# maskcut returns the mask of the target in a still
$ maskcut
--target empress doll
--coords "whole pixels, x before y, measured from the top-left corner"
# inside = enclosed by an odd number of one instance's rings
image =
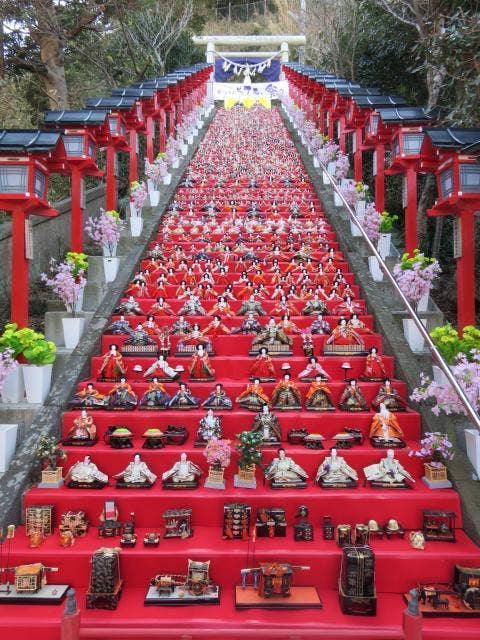
[[[117,349],[117,344],[111,344],[108,352],[104,354],[102,364],[98,373],[98,378],[104,380],[117,380],[126,374],[127,368],[124,363],[121,353]]]
[[[267,347],[261,347],[259,352],[250,370],[249,376],[251,380],[257,378],[263,381],[270,381],[275,380],[275,371],[272,359],[269,355]]]
[[[208,354],[202,344],[198,344],[192,358],[189,371],[190,373],[190,379],[195,380],[212,380],[215,376],[215,371],[211,366]]]

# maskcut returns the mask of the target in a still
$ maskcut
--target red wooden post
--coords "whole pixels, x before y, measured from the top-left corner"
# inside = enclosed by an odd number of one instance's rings
[[[71,179],[71,251],[81,253],[83,250],[83,229],[84,225],[83,212],[83,195],[84,183],[82,171],[77,166],[72,166]]]
[[[418,241],[417,232],[417,175],[414,166],[409,165],[406,171],[406,191],[407,205],[405,209],[405,248],[408,253],[412,252],[417,246]]]
[[[164,109],[160,109],[159,130],[160,128],[159,135],[159,142],[160,146],[159,150],[163,153],[165,151],[166,143],[166,114]]]
[[[137,152],[137,137],[138,135],[136,129],[132,128],[129,131],[129,182],[136,181],[138,178]]]
[[[354,158],[354,178],[357,183],[363,180],[363,168],[362,143],[362,128],[357,127],[354,132],[355,147]]]
[[[146,121],[146,151],[147,159],[152,163],[154,159],[154,149],[153,145],[154,131],[154,126],[153,117],[150,115],[148,115]]]
[[[342,153],[346,153],[346,136],[345,129],[346,119],[345,114],[342,114],[339,119],[339,142],[340,150]]]
[[[375,204],[377,211],[382,212],[385,210],[385,144],[377,144],[375,149],[376,157],[375,193]]]
[[[335,136],[334,135],[334,121],[332,115],[332,111],[330,108],[328,111],[328,130],[327,134],[329,138],[333,140]]]
[[[107,146],[106,167],[106,210],[115,210],[117,206],[117,193],[116,162],[116,151],[113,145],[109,143]]]
[[[319,105],[318,116],[318,128],[321,134],[324,135],[325,131],[325,111]]]
[[[472,211],[464,210],[459,212],[459,218],[461,241],[461,255],[457,260],[457,320],[459,332],[466,326],[476,324],[475,303],[475,238],[474,234],[475,228],[475,219]]]
[[[25,224],[28,216],[22,208],[17,208],[12,211],[12,262],[11,295],[11,321],[16,323],[21,328],[28,326],[29,261],[26,257]]]

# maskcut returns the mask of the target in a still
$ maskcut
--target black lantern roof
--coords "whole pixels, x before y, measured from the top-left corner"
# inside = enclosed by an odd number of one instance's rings
[[[344,90],[348,88],[361,88],[361,85],[357,83],[351,82],[343,78],[341,78],[334,80],[328,80],[324,83],[327,90],[335,90],[339,91],[342,89]]]
[[[112,89],[112,96],[130,97],[143,98],[150,98],[154,97],[155,89],[153,88],[127,87],[125,88],[118,88]]]
[[[167,87],[172,84],[176,84],[176,81],[166,80],[165,78],[161,78],[156,80],[147,80],[131,85],[135,88],[147,89],[151,89],[155,90],[168,88]]]
[[[398,106],[400,107],[388,108],[378,108],[377,110],[383,122],[388,123],[398,123],[402,124],[430,122],[433,118],[424,107],[404,106]]]
[[[441,148],[466,151],[467,150],[474,152],[475,146],[479,151],[480,147],[480,128],[429,128],[424,130],[431,140],[432,146]]]
[[[354,97],[358,95],[380,95],[380,90],[376,88],[354,87],[349,86],[343,87],[338,89],[339,95],[343,97],[348,97],[352,96]]]
[[[45,112],[44,117],[44,121],[46,125],[58,124],[65,125],[92,125],[96,126],[104,124],[106,118],[107,112],[103,110],[96,110],[86,109],[84,110],[53,110]]]
[[[48,130],[26,129],[0,129],[0,152],[33,152],[42,153],[53,151],[60,139],[61,133],[56,131]]]
[[[110,109],[115,110],[130,109],[134,106],[135,102],[135,97],[130,97],[113,96],[109,97],[92,97],[87,99],[86,106],[89,107],[94,107],[102,109]]]
[[[400,96],[372,95],[356,95],[352,97],[358,108],[387,108],[394,105],[399,106],[404,106],[406,103],[406,99]]]

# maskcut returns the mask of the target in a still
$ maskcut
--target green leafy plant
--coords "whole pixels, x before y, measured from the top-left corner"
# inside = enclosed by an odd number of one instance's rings
[[[238,463],[240,469],[244,469],[251,465],[261,465],[262,453],[259,449],[263,439],[261,432],[244,431],[235,435],[238,440],[235,444],[236,449],[239,456]]]
[[[23,336],[18,329],[18,325],[15,323],[10,323],[5,326],[4,332],[0,335],[0,350],[9,349],[13,352],[13,357],[16,358],[21,354],[24,348],[24,343]]]
[[[380,220],[379,233],[391,233],[393,226],[394,222],[398,221],[398,216],[394,214],[392,215],[387,212],[388,211],[383,211],[380,215]]]
[[[460,342],[460,351],[466,355],[468,360],[472,361],[474,351],[480,351],[480,329],[472,325],[468,325],[463,328],[463,336]]]
[[[42,435],[39,440],[36,454],[37,458],[41,460],[44,468],[46,469],[55,470],[57,467],[58,461],[64,459],[68,456],[55,437]]]
[[[9,346],[9,342],[13,351],[18,355],[22,355],[31,364],[39,366],[53,363],[55,359],[56,346],[53,342],[45,340],[44,335],[29,328],[18,329],[16,323],[6,325],[5,331],[0,340],[0,346]],[[5,338],[5,343],[1,342]]]
[[[472,325],[465,326],[463,330],[463,337],[461,338],[458,332],[449,322],[444,325],[433,329],[430,333],[431,338],[445,360],[449,364],[453,364],[458,355],[462,353],[466,356],[467,360],[472,361],[474,351],[480,350],[480,329]]]
[[[417,248],[413,250],[413,255],[407,252],[403,254],[400,264],[400,268],[403,270],[412,270],[417,264],[422,270],[433,264],[437,262],[435,258],[430,258],[426,256]]]
[[[72,276],[76,277],[82,273],[82,275],[86,272],[88,268],[88,264],[87,255],[84,253],[68,252],[65,257],[65,262],[71,266]]]

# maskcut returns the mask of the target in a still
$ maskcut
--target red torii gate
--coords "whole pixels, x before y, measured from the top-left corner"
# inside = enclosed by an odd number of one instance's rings
[[[425,135],[422,145],[417,170],[421,172],[434,172],[436,178],[438,197],[432,208],[427,211],[430,216],[454,215],[457,221],[454,236],[454,256],[456,260],[457,284],[457,324],[460,332],[466,325],[476,325],[475,294],[475,215],[480,213],[480,166],[478,162],[480,155],[480,129],[438,128],[424,128]]]
[[[27,222],[30,215],[52,217],[59,214],[48,202],[47,194],[50,163],[58,163],[66,155],[60,132],[37,130],[0,130],[0,208],[9,212],[12,216],[11,304],[11,320],[21,327],[28,327],[29,267],[29,261],[32,257],[27,244],[28,227]]]

